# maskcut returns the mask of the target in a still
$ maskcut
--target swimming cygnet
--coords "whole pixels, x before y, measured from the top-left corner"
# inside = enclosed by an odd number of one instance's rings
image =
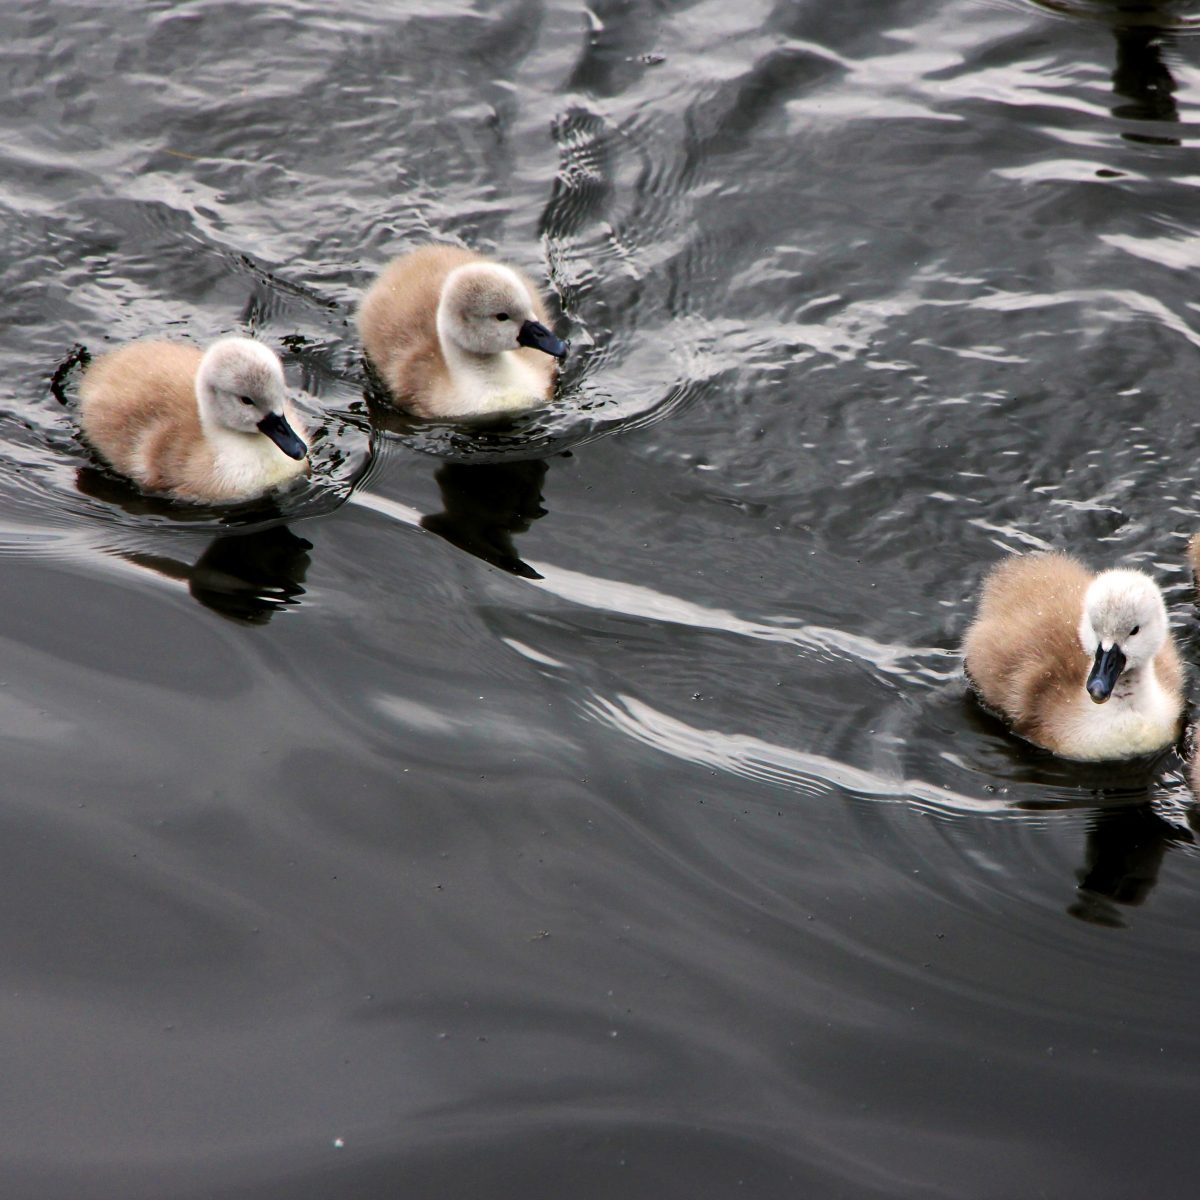
[[[550,398],[557,371],[557,360],[566,357],[567,347],[548,327],[548,313],[532,282],[522,273],[466,249],[444,245],[426,245],[395,260],[386,267],[364,297],[357,318],[366,353],[398,403],[420,416],[439,418],[492,414],[529,408]]]
[[[247,337],[221,338],[202,353],[197,347],[165,341],[134,342],[102,356],[86,370],[80,385],[80,423],[86,439],[111,466],[143,488],[193,502],[233,502],[252,499],[308,471],[307,432],[288,397],[280,360],[268,347]]]
[[[1042,553],[1009,558],[993,567],[984,581],[979,607],[963,643],[966,672],[984,704],[1006,719],[1017,734],[1065,758],[1088,761],[1129,758],[1162,750],[1178,737],[1183,709],[1181,665],[1170,634],[1163,596],[1152,578],[1137,570],[1115,569],[1095,575],[1076,559],[1060,553]]]

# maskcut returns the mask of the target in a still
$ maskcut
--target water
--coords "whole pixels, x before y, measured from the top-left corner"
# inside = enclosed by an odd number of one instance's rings
[[[1185,764],[1175,753],[1125,771],[1065,765],[1013,741],[966,699],[955,653],[981,573],[1006,550],[1069,545],[1097,564],[1140,563],[1163,580],[1187,656],[1200,661],[1184,543],[1199,527],[1196,414],[1199,6],[1074,0],[859,0],[855,3],[102,4],[38,0],[0,12],[0,268],[5,306],[0,434],[0,690],[6,787],[0,814],[0,1191],[13,1198],[780,1197],[1192,1196],[1198,1186],[1188,1125],[1197,1099],[1200,871]],[[141,498],[96,468],[49,383],[74,397],[74,350],[163,333],[203,340],[250,329],[279,349],[320,436],[317,482],[275,508],[196,512]],[[548,283],[575,350],[557,403],[503,430],[411,422],[372,401],[353,332],[353,305],[387,257],[431,236],[498,251]]]

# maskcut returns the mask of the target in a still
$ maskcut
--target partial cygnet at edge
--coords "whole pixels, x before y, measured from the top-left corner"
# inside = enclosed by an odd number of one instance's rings
[[[228,337],[215,342],[204,352],[194,346],[164,341],[134,342],[101,356],[85,371],[80,386],[80,423],[85,438],[110,465],[144,489],[187,501],[217,503],[250,500],[291,481],[308,470],[307,431],[288,396],[280,360],[268,347],[247,337]]]
[[[559,360],[566,356],[567,346],[548,327],[549,315],[535,287],[523,273],[465,249],[444,245],[427,245],[394,260],[385,268],[364,297],[358,313],[359,329],[366,353],[398,404],[423,417],[442,418],[502,413],[532,407],[551,398]]]
[[[1189,771],[1189,782],[1195,799],[1200,802],[1200,722],[1192,726],[1191,736],[1192,756]],[[1188,557],[1192,570],[1196,593],[1196,600],[1200,604],[1200,532],[1190,538],[1188,546]]]
[[[1188,558],[1193,574],[1193,578],[1197,592],[1197,600],[1200,601],[1200,533],[1196,533],[1189,539],[1188,548]]]
[[[1182,667],[1169,631],[1166,608],[1158,585],[1141,571],[1117,569],[1094,574],[1074,558],[1059,552],[1014,556],[994,566],[985,578],[977,612],[962,644],[967,675],[984,704],[1008,721],[1015,733],[1063,757],[1083,761],[1115,760],[1153,753],[1171,745],[1179,735],[1183,710]]]

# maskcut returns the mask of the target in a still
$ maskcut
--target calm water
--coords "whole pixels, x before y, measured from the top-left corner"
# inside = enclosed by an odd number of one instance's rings
[[[382,1197],[871,1198],[1186,1197],[1198,1189],[1192,1125],[1200,1090],[1200,866],[1182,760],[1122,771],[1076,768],[1018,745],[969,704],[954,654],[980,574],[1007,549],[1072,545],[1098,564],[1141,563],[1164,581],[1188,657],[1200,661],[1184,545],[1200,524],[1200,239],[1200,5],[997,0],[687,3],[117,3],[10,0],[0,10],[0,362],[3,803],[0,827],[0,1194],[20,1200],[375,1200]],[[49,380],[72,401],[74,349],[169,332],[201,341],[242,329],[279,348],[320,434],[318,481],[276,510],[193,512],[141,499],[95,468]],[[504,430],[415,424],[371,402],[352,325],[355,302],[386,258],[430,236],[499,251],[550,283],[575,351],[557,404]]]

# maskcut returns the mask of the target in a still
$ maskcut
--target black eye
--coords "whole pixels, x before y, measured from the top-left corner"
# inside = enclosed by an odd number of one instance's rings
[[[1140,625],[1136,625],[1130,630],[1129,635],[1131,637],[1137,634],[1140,630]]]
[[[508,312],[501,312],[494,315],[498,321],[506,321],[510,319]]]
[[[245,405],[254,405],[254,400],[250,397],[242,395],[237,398]]]

